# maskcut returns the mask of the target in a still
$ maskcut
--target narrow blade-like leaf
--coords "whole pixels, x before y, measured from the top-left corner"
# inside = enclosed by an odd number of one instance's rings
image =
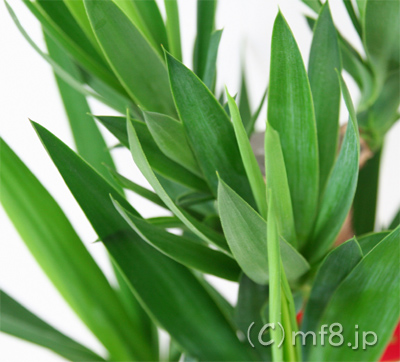
[[[125,88],[135,102],[148,110],[172,115],[176,114],[171,96],[166,69],[162,59],[137,28],[118,7],[111,1],[95,1],[85,0],[85,5],[92,27],[100,45],[110,65]]]
[[[49,349],[69,360],[74,361],[104,361],[104,359],[79,343],[63,334],[51,326],[24,307],[2,290],[0,290],[1,302],[0,308],[1,316],[1,321],[0,330],[3,332],[36,344]]]
[[[252,191],[256,204],[261,216],[265,219],[267,218],[267,204],[265,183],[258,163],[252,149],[248,136],[241,118],[240,113],[235,101],[226,90],[229,108],[239,149],[245,169]]]
[[[339,126],[340,86],[335,69],[340,71],[341,67],[340,51],[335,27],[331,16],[328,1],[322,8],[314,29],[313,41],[311,47],[308,71],[311,90],[312,91],[317,129],[319,157],[319,164],[320,178],[319,176],[320,193],[323,191],[326,181],[333,166],[336,156],[338,144]]]
[[[271,66],[268,99],[268,121],[279,134],[282,147],[290,190],[297,234],[300,242],[304,241],[310,232],[313,224],[317,205],[319,180],[318,159],[318,146],[312,97],[308,79],[301,55],[292,33],[282,14],[280,12],[275,21],[272,38],[271,53]]]
[[[215,87],[216,76],[217,60],[219,45],[223,30],[218,30],[213,32],[211,36],[209,46],[203,79],[204,84],[212,91]]]
[[[166,24],[166,28],[169,44],[169,50],[174,57],[180,61],[182,60],[181,37],[180,33],[180,29],[179,10],[177,0],[165,0],[164,3],[167,17]]]
[[[213,95],[194,73],[167,53],[167,61],[172,91],[180,118],[183,124],[191,146],[202,170],[215,196],[217,194],[218,182],[216,172],[237,192],[250,204],[254,204],[253,198],[250,187],[235,138],[234,131],[227,115]]]
[[[321,205],[318,214],[312,238],[307,244],[305,252],[309,256],[311,261],[316,261],[322,257],[330,247],[338,234],[343,223],[350,209],[355,193],[358,178],[360,146],[357,121],[355,112],[347,86],[340,75],[341,90],[349,113],[349,120],[340,153],[328,180],[326,188],[321,199]]]
[[[131,229],[115,208],[110,198],[110,194],[126,209],[136,216],[141,217],[132,207],[106,180],[70,149],[44,128],[36,124],[35,127],[41,139],[68,186],[111,255],[133,290],[138,299],[158,324],[174,338],[184,350],[202,360],[218,360],[222,361],[239,360],[253,360],[246,347],[237,338],[234,331],[218,307],[199,281],[188,269],[162,254],[143,240]],[[148,344],[142,343],[142,349]],[[135,335],[136,342],[140,335]]]
[[[27,246],[46,274],[65,299],[83,321],[99,339],[109,351],[113,358],[141,360],[152,357],[151,352],[142,346],[147,342],[140,335],[133,335],[137,329],[131,322],[122,305],[101,271],[92,258],[58,205],[46,190],[4,141],[1,140],[2,161],[1,174],[1,203]]]

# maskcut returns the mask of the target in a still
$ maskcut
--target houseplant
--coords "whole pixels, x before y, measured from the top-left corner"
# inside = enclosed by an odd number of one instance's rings
[[[182,64],[177,2],[165,1],[166,24],[154,1],[23,1],[42,24],[49,54],[45,54],[32,44],[53,67],[77,146],[77,154],[40,125],[32,123],[56,167],[109,253],[120,288],[112,288],[85,248],[58,205],[11,149],[2,140],[2,204],[27,245],[58,290],[109,353],[101,357],[42,322],[3,291],[1,330],[49,348],[70,360],[178,360],[234,361],[238,360],[331,361],[379,360],[399,319],[399,228],[396,219],[386,230],[373,234],[380,152],[385,134],[399,116],[398,1],[360,2],[355,9],[351,2],[344,2],[368,54],[363,59],[334,27],[328,4],[306,1],[316,15],[308,20],[314,32],[307,74],[295,39],[282,13],[278,13],[273,30],[265,144],[265,177],[261,171],[249,142],[259,110],[249,110],[245,81],[237,102],[226,90],[215,89],[216,60],[221,31],[214,31],[216,1],[198,1],[198,27],[193,72]],[[154,190],[145,189],[118,173],[95,122],[101,122],[127,149]],[[145,220],[125,198],[123,189],[130,189],[171,212],[170,216]],[[202,276],[206,273],[239,283],[238,303],[233,308]],[[91,115],[86,99],[93,96],[121,113],[119,117]],[[346,70],[358,84],[362,96],[356,111],[340,71]],[[160,356],[156,330],[159,326],[171,335],[170,356]],[[338,118],[341,93],[349,113],[349,121],[341,141]],[[29,38],[8,5],[9,12],[25,37]],[[344,243],[336,241],[341,229],[347,237]],[[304,344],[302,334],[292,337],[299,330],[310,335]],[[360,170],[360,143],[364,157]],[[294,317],[303,310],[301,323]],[[276,342],[270,346],[263,345],[272,338]],[[179,236],[170,232],[171,228],[180,230]]]

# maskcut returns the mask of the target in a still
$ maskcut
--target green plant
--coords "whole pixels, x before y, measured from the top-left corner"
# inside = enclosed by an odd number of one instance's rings
[[[386,133],[399,117],[399,1],[357,1],[357,9],[351,1],[343,1],[363,44],[366,56],[361,56],[334,27],[328,3],[305,1],[316,14],[308,19],[314,33],[307,73],[294,36],[280,11],[275,19],[272,41],[265,148],[265,176],[255,156],[250,141],[265,98],[256,110],[250,109],[245,80],[237,100],[216,86],[216,59],[222,32],[214,29],[217,1],[199,1],[193,72],[182,64],[178,7],[176,0],[165,0],[166,23],[155,1],[91,0],[23,1],[42,25],[49,54],[43,53],[27,35],[8,3],[8,10],[23,35],[53,67],[78,151],[73,151],[39,124],[31,122],[56,167],[110,255],[119,287],[111,287],[56,202],[7,144],[1,139],[1,203],[29,249],[57,289],[109,353],[101,357],[50,326],[2,291],[1,331],[44,346],[72,361],[177,361],[182,354],[185,361],[374,361],[380,358],[400,317],[399,228],[398,216],[386,230],[374,233],[380,153]],[[154,190],[146,189],[118,173],[96,123],[100,122],[131,152],[134,161]],[[169,217],[145,219],[125,198],[125,188],[170,211]],[[239,283],[238,303],[233,308],[204,277],[204,273]],[[335,339],[302,344],[292,333],[323,331],[325,324]],[[94,97],[120,113],[118,117],[91,115],[86,97]],[[348,72],[360,88],[361,100],[355,110],[341,70]],[[350,117],[343,138],[339,143],[339,109],[342,96]],[[160,355],[157,328],[162,328],[171,336],[169,356]],[[334,244],[352,208],[352,218],[348,241]],[[355,349],[347,347],[359,334],[368,344]],[[300,326],[295,317],[301,309],[305,312]],[[344,342],[340,347],[334,345],[341,335]],[[275,342],[269,347],[262,344],[272,338]],[[275,329],[262,328],[269,323],[275,323]]]

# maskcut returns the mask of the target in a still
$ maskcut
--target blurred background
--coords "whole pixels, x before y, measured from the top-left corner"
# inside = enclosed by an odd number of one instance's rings
[[[29,123],[29,118],[43,125],[68,145],[73,146],[72,138],[53,74],[48,64],[29,46],[12,21],[2,1],[0,7],[0,48],[2,52],[0,63],[1,135],[23,160],[59,203],[90,251],[107,275],[112,280],[111,268],[101,243],[93,244],[97,237],[58,173]],[[245,67],[249,85],[250,98],[253,108],[257,106],[268,83],[270,47],[273,22],[279,7],[292,29],[307,65],[312,36],[303,14],[312,14],[300,0],[219,0],[217,16],[217,29],[224,29],[219,51],[217,87],[227,86],[232,95],[239,90],[241,67]],[[75,315],[53,287],[30,254],[0,206],[1,243],[0,256],[0,286],[24,305],[61,331],[98,352],[102,352],[102,347]],[[379,192],[377,228],[388,223],[400,206],[400,121],[387,134],[384,151]],[[64,359],[47,350],[0,333],[0,359],[6,362],[56,362]],[[179,0],[184,63],[191,67],[196,24],[196,0],[191,0]],[[341,0],[333,0],[330,6],[336,26],[361,53],[361,45]],[[20,0],[9,0],[10,4],[33,39],[45,50],[40,26]],[[118,169],[124,175],[144,186],[149,186],[134,164],[127,150],[117,148],[113,152]],[[129,194],[130,201],[146,217],[167,214],[164,210],[133,194]],[[209,278],[233,304],[236,300],[237,286],[233,283]],[[94,100],[90,100],[92,113],[112,115],[113,111]],[[345,75],[354,103],[358,100],[359,95],[352,79]],[[256,127],[261,131],[265,126],[266,110],[265,106]],[[118,144],[116,140],[103,129],[109,147]],[[346,109],[341,107],[341,123],[347,122]]]

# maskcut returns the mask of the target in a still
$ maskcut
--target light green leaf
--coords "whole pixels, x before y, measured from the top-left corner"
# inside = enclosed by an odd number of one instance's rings
[[[169,44],[169,50],[174,57],[180,61],[182,60],[181,39],[180,31],[179,10],[177,0],[164,0],[164,3],[167,17],[166,24],[166,28]]]
[[[117,201],[113,201],[115,207],[125,220],[142,238],[145,241],[154,247],[159,251],[187,267],[196,269],[204,273],[214,275],[226,279],[234,281],[238,281],[240,269],[236,262],[225,254],[211,249],[209,247],[170,233],[159,228],[153,226],[144,220],[134,216],[122,207]]]
[[[208,192],[209,188],[205,181],[172,160],[161,151],[154,140],[146,124],[138,120],[131,120],[134,124],[144,151],[152,168],[166,178],[178,183],[186,186],[193,190],[194,189]],[[126,126],[126,117],[99,116],[95,116],[123,145],[129,148],[129,144]]]
[[[158,146],[164,154],[193,173],[201,177],[202,175],[197,162],[188,142],[183,125],[182,123],[168,116],[161,114],[150,112],[144,112],[145,120],[150,132]]]
[[[272,197],[269,197],[268,202],[268,224],[266,228],[265,236],[263,240],[267,243],[268,253],[269,292],[269,322],[274,323],[276,328],[271,330],[271,339],[275,341],[282,341],[282,332],[277,326],[278,324],[282,325],[282,301],[284,297],[282,294],[282,287],[281,282],[282,278],[281,274],[285,272],[281,270],[281,262],[280,239],[278,232],[278,227],[276,221],[276,215],[274,207],[274,201]],[[272,344],[272,356],[274,362],[279,362],[283,361],[283,352],[276,342]],[[270,190],[267,191],[270,195]]]
[[[134,101],[139,105],[148,110],[172,115],[176,114],[171,96],[166,69],[161,57],[147,41],[138,29],[112,1],[92,1],[84,0],[86,9],[96,37],[110,65],[118,78]]]
[[[112,159],[106,144],[94,120],[89,114],[90,110],[86,97],[67,84],[63,79],[55,74],[58,87],[65,109],[78,153],[85,159],[100,173],[107,179],[113,183],[115,182],[111,177],[104,165],[105,164],[114,169],[115,169],[114,163]],[[45,33],[44,35],[48,50],[51,57],[79,82],[83,83],[79,70],[74,63],[56,43]]]
[[[360,247],[356,239],[352,239],[339,246],[329,253],[322,263],[318,270],[314,280],[310,296],[306,306],[302,322],[302,331],[307,332],[316,332],[322,317],[333,295],[340,284],[360,261],[364,257]],[[312,349],[311,341],[309,340],[305,346],[304,350],[306,357]],[[301,343],[298,339],[296,343]]]
[[[343,2],[346,8],[348,14],[352,22],[355,29],[360,37],[362,37],[362,29],[361,25],[360,20],[358,17],[358,16],[355,11],[352,0],[343,0]]]
[[[267,242],[265,238],[267,225],[264,219],[227,185],[220,179],[218,198],[218,205],[223,229],[233,255],[248,277],[249,277],[255,282],[263,285],[267,284],[269,279],[268,272],[268,261]],[[292,246],[281,238],[281,251],[283,263],[287,276],[290,280],[294,280],[302,275],[307,271],[309,267],[306,261]]]
[[[211,0],[207,1],[199,0],[197,2],[197,33],[194,52],[194,58],[193,60],[195,73],[199,76],[200,79],[204,79],[204,76],[207,62],[208,54],[210,47],[211,35],[214,30],[215,26],[215,17],[217,5],[217,0]]]
[[[294,219],[291,199],[286,170],[279,135],[268,122],[265,135],[265,159],[266,181],[268,187],[271,191],[271,195],[267,196],[274,200],[276,216],[276,221],[278,225],[279,234],[295,248],[298,244],[296,235]]]
[[[350,273],[337,289],[328,305],[319,325],[326,324],[340,323],[343,329],[342,333],[343,339],[346,343],[340,347],[327,343],[323,347],[319,344],[311,350],[309,360],[314,361],[378,361],[391,338],[400,317],[400,305],[399,301],[400,289],[400,271],[399,267],[400,249],[400,227],[398,227],[365,256]],[[368,346],[364,350],[361,345],[355,350],[355,326],[358,326],[359,337],[366,332],[374,332],[378,338],[373,346]],[[368,339],[370,343],[374,338],[371,334]],[[347,343],[351,343],[354,348],[348,348]]]
[[[397,227],[399,224],[400,226],[400,209],[399,209],[393,218],[390,224],[389,225],[388,229],[393,229]]]
[[[304,3],[311,9],[317,13],[319,13],[320,9],[321,9],[322,5],[320,0],[300,0]]]
[[[346,132],[339,155],[328,180],[326,188],[321,198],[321,204],[316,221],[312,238],[306,246],[305,253],[313,263],[318,261],[326,252],[331,246],[339,232],[342,225],[350,209],[355,194],[357,183],[359,167],[359,158],[360,146],[357,121],[356,116],[349,92],[343,79],[340,75],[340,81],[342,93],[349,113],[349,120]]]
[[[179,206],[177,206],[165,190],[156,175],[153,171],[147,159],[144,151],[133,123],[129,121],[127,125],[130,147],[132,156],[136,164],[142,173],[158,195],[173,213],[195,234],[203,240],[216,246],[222,250],[222,251],[229,252],[229,248],[226,243],[226,241],[222,235],[207,227],[194,218]]]
[[[226,93],[231,116],[236,138],[243,163],[251,188],[256,204],[261,216],[266,220],[267,214],[267,204],[265,183],[258,163],[254,154],[237,106],[235,100],[230,95],[226,88]]]
[[[253,197],[235,138],[234,131],[227,115],[218,102],[205,85],[197,78],[195,74],[167,53],[167,61],[173,95],[180,118],[184,126],[190,145],[203,172],[215,196],[218,186],[218,180],[216,172],[249,203],[254,204]]]
[[[2,157],[1,178],[1,203],[27,246],[46,274],[65,299],[82,320],[104,345],[115,359],[123,359],[143,360],[152,356],[151,351],[143,347],[146,343],[141,335],[133,336],[131,331],[137,331],[137,326],[130,320],[118,298],[99,268],[90,255],[60,208],[51,196],[2,139],[1,142]],[[85,175],[79,174],[74,174],[74,178],[78,181]]]
[[[246,348],[237,338],[234,331],[218,307],[195,276],[188,269],[162,254],[139,237],[129,226],[114,207],[110,198],[110,194],[126,209],[136,216],[141,217],[122,196],[100,175],[82,159],[49,132],[39,125],[35,125],[37,132],[68,186],[129,284],[140,302],[153,319],[174,338],[183,350],[203,360],[215,360],[224,361],[237,360],[248,361],[252,359]],[[139,342],[140,332],[133,334],[131,329],[132,340]],[[141,352],[149,343],[141,342]]]
[[[104,359],[77,342],[63,334],[32,313],[16,301],[5,292],[0,289],[1,301],[0,309],[1,315],[1,321],[0,330],[3,332],[47,348],[69,360],[74,361],[104,361]]]
[[[241,118],[244,126],[248,135],[252,133],[254,125],[252,122],[252,115],[249,97],[245,69],[242,69],[241,74],[241,82],[239,94],[238,106],[240,113]]]
[[[111,175],[119,185],[123,188],[130,190],[152,202],[163,208],[167,208],[166,206],[159,197],[159,196],[152,191],[135,183],[118,173],[113,169],[109,168],[108,170]]]
[[[203,80],[204,83],[212,92],[215,86],[216,76],[217,62],[217,58],[219,46],[223,30],[217,30],[211,34],[211,35],[207,57],[204,73]]]
[[[300,243],[306,240],[313,226],[319,193],[318,146],[312,96],[305,68],[298,47],[291,31],[282,14],[279,13],[275,21],[272,38],[271,53],[271,64],[268,100],[268,121],[279,134],[283,152],[291,196],[297,234]]]
[[[308,69],[310,86],[312,92],[317,130],[319,157],[319,188],[321,194],[328,178],[337,154],[339,130],[340,90],[340,86],[335,69],[341,71],[341,62],[339,45],[335,27],[331,15],[328,3],[327,1],[322,8],[314,29],[314,33],[310,53],[309,65]]]

